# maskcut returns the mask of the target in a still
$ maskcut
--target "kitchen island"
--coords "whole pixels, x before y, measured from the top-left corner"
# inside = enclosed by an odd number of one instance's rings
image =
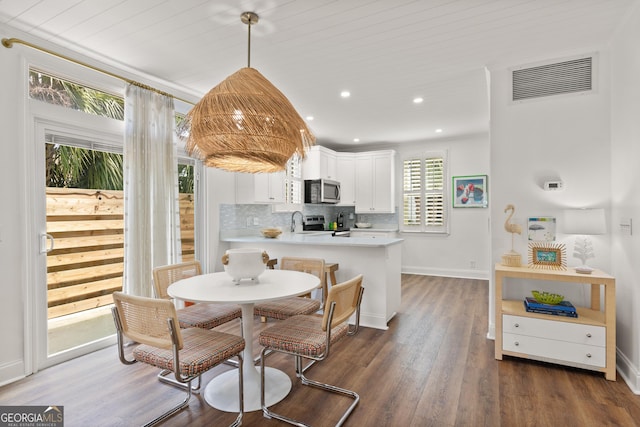
[[[312,232],[310,233],[284,233],[276,238],[267,238],[260,236],[223,236],[220,241],[229,243],[230,248],[259,248],[267,251],[271,258],[281,258],[285,256],[322,258],[328,263],[339,263],[339,269],[336,273],[338,282],[347,280],[359,274],[364,274],[363,285],[365,289],[362,302],[360,324],[363,326],[386,330],[388,323],[400,307],[401,297],[401,239],[396,238],[348,237],[332,236],[330,232]]]

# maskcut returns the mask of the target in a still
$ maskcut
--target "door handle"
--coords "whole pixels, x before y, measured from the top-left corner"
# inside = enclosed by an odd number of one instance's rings
[[[40,252],[41,254],[51,252],[54,248],[54,239],[52,235],[48,233],[44,233],[40,235]],[[47,245],[47,241],[49,241],[51,245]]]

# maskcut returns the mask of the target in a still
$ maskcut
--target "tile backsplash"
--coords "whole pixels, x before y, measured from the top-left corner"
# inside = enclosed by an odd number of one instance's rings
[[[292,212],[273,212],[270,204],[221,204],[220,209],[220,230],[224,231],[244,229],[252,229],[259,230],[265,227],[279,227],[288,232],[291,225]],[[340,212],[344,213],[345,226],[352,228],[356,221],[361,222],[369,222],[373,224],[397,227],[397,214],[355,214],[355,208],[351,206],[313,205],[303,205],[302,215],[325,215],[325,222],[334,221]],[[352,213],[353,219],[349,218]]]

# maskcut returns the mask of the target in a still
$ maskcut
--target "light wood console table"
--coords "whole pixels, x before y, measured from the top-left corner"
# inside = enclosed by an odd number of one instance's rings
[[[502,361],[503,355],[539,360],[603,372],[607,380],[616,381],[616,325],[615,278],[599,270],[595,270],[592,274],[580,274],[571,269],[563,271],[504,266],[496,263],[495,270],[495,358]],[[591,285],[590,307],[576,307],[578,314],[576,318],[527,312],[524,307],[523,300],[511,300],[503,299],[503,289],[511,281],[503,279],[516,279],[539,280]],[[601,287],[604,287],[604,304],[601,308]]]

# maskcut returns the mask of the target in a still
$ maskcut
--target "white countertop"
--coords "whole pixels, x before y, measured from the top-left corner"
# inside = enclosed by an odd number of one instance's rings
[[[359,228],[355,227],[350,229],[350,231],[355,232],[361,231],[378,232],[396,232],[398,231],[398,227],[394,227],[390,226],[387,227],[383,226],[371,226],[373,227],[365,228]]]
[[[396,238],[374,237],[346,237],[332,236],[330,232],[293,233],[283,233],[276,238],[268,238],[253,235],[251,236],[223,236],[220,240],[224,242],[249,243],[312,245],[366,247],[383,247],[401,243],[403,239]]]

